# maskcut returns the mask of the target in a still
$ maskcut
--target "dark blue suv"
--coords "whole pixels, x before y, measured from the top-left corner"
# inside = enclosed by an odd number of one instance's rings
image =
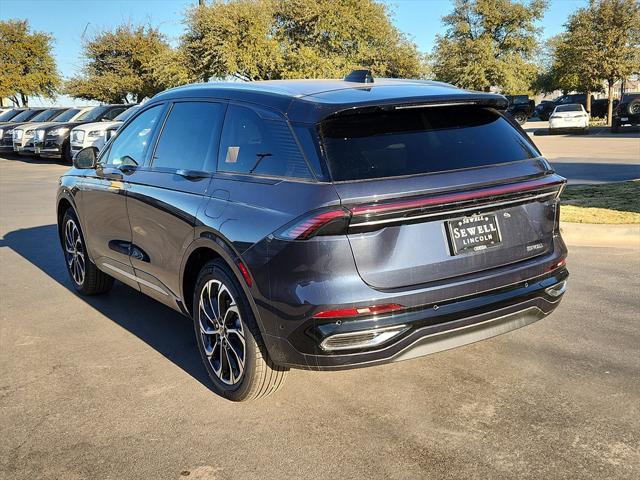
[[[501,334],[539,320],[555,310],[566,287],[565,246],[560,236],[558,196],[565,184],[518,125],[500,112],[508,105],[501,95],[465,91],[437,82],[373,78],[356,74],[345,80],[282,81],[198,84],[170,90],[154,97],[123,125],[98,155],[90,148],[78,153],[73,168],[61,178],[57,201],[59,233],[72,283],[80,293],[89,295],[107,292],[115,278],[193,318],[198,347],[216,392],[235,401],[258,398],[278,390],[289,367],[317,370],[362,367],[424,355]]]

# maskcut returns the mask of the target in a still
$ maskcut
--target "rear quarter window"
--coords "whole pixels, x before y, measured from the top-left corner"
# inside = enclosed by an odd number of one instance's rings
[[[319,124],[320,139],[331,176],[334,181],[349,181],[422,174],[511,162],[536,157],[540,155],[533,145],[508,121],[494,110],[475,106],[448,106],[391,110],[369,113],[341,115],[327,119]]]
[[[218,159],[218,171],[232,173],[250,174],[289,178],[313,179],[313,177],[288,125],[284,120],[272,115],[264,118],[251,108],[237,105],[229,105],[225,119]]]

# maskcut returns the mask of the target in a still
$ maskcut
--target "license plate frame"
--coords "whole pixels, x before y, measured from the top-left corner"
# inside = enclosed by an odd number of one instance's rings
[[[461,217],[445,221],[446,227],[448,233],[451,252],[453,256],[478,252],[501,245],[502,241],[502,236],[497,215],[492,213],[487,213]]]

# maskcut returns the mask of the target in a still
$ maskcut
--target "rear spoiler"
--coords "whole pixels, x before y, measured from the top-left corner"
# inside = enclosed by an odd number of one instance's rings
[[[449,95],[441,95],[430,97],[411,98],[398,102],[397,100],[387,103],[383,102],[373,105],[359,105],[349,106],[332,112],[325,116],[322,120],[332,117],[344,115],[364,113],[371,113],[377,111],[402,110],[409,109],[434,108],[452,106],[468,106],[473,105],[492,108],[503,111],[508,107],[508,101],[504,96],[497,94],[489,94],[479,93],[466,95],[462,94],[453,96]]]
[[[441,106],[474,105],[492,108],[502,111],[508,107],[508,100],[502,95],[494,93],[472,92],[451,88],[440,88],[438,93],[416,96],[382,98],[373,94],[370,99],[355,102],[335,103],[300,100],[293,102],[287,114],[290,120],[297,123],[308,123],[315,124],[333,116],[363,113],[369,113],[377,111],[411,108],[424,108]],[[366,86],[357,90],[366,91]]]

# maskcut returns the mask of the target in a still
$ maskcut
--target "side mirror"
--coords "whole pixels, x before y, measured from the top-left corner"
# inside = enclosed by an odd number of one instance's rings
[[[88,147],[81,150],[74,156],[73,160],[73,164],[75,168],[82,169],[88,169],[95,168],[98,154],[98,149],[94,147]]]

